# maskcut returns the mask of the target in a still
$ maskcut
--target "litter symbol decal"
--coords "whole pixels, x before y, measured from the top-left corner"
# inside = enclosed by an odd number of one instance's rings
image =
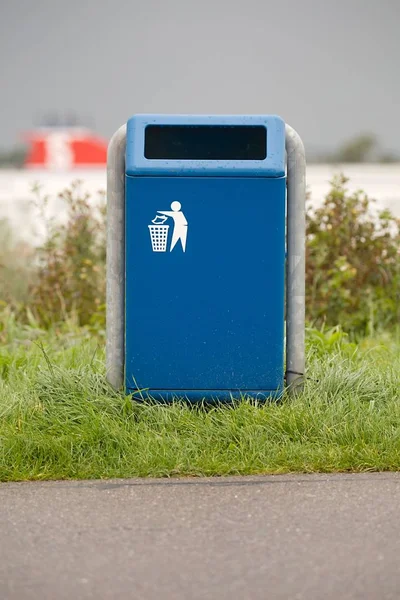
[[[171,205],[171,211],[157,211],[157,215],[152,221],[152,225],[148,225],[149,229],[152,247],[153,252],[166,252],[168,240],[169,225],[165,223],[169,217],[173,220],[173,230],[170,248],[171,252],[180,240],[183,252],[185,252],[186,246],[188,223],[185,216],[181,210],[181,203],[175,200]]]

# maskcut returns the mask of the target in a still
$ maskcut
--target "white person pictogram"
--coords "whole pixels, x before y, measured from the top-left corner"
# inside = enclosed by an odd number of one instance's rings
[[[185,216],[181,210],[181,203],[177,201],[173,201],[171,205],[171,211],[157,211],[158,213],[166,216],[172,218],[174,222],[174,226],[171,243],[170,250],[171,252],[175,246],[180,239],[182,247],[183,252],[185,252],[186,247],[188,224],[187,220]]]

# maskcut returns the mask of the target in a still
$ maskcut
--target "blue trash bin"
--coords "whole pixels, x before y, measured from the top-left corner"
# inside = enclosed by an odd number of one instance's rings
[[[285,124],[278,116],[213,116],[137,115],[128,120],[126,141],[125,246],[125,376],[126,390],[135,397],[169,401],[174,398],[186,398],[191,401],[217,399],[222,401],[249,396],[261,399],[279,395],[283,388],[285,225],[286,180],[285,175]]]

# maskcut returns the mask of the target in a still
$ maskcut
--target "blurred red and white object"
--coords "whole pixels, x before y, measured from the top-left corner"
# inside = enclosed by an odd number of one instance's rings
[[[105,168],[107,159],[107,141],[85,128],[78,127],[54,128],[44,127],[24,134],[24,138],[29,146],[28,152],[24,164],[25,168],[56,171],[70,171],[76,169]]]

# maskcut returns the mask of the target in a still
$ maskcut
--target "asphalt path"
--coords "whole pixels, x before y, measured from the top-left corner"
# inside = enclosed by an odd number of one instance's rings
[[[400,474],[370,474],[274,476],[242,478],[13,483],[0,484],[0,600],[123,600],[193,600],[201,599],[280,600],[398,600],[400,596]]]

